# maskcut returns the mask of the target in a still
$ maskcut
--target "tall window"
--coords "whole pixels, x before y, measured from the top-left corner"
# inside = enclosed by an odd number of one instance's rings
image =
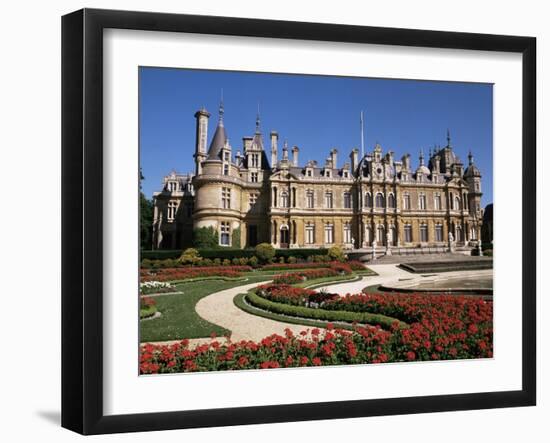
[[[410,243],[413,241],[412,232],[412,228],[410,224],[405,224],[404,228],[404,232],[405,242]]]
[[[378,225],[376,232],[377,234],[377,240],[378,244],[383,245],[385,244],[385,230],[383,225]]]
[[[365,240],[368,245],[370,245],[372,242],[372,231],[370,227],[368,225],[365,229]]]
[[[259,154],[251,154],[251,167],[258,167],[259,165]]]
[[[220,244],[224,246],[229,246],[230,242],[230,231],[229,222],[221,222],[220,235]]]
[[[258,182],[258,173],[256,172],[251,172],[251,177],[250,175],[251,181],[251,182],[256,183]]]
[[[437,210],[441,210],[441,198],[440,194],[435,194],[434,199],[434,209]]]
[[[171,201],[168,203],[167,218],[169,220],[174,220],[176,216],[177,206],[178,208],[177,202],[173,201]]]
[[[459,196],[456,196],[454,200],[455,203],[454,208],[455,210],[459,210],[461,209],[461,205]]]
[[[403,208],[406,210],[410,210],[411,208],[411,204],[410,195],[408,194],[404,194],[403,199]]]
[[[170,192],[173,192],[177,190],[177,183],[175,182],[169,182],[168,184],[168,188]]]
[[[396,208],[396,201],[395,197],[393,193],[390,193],[388,196],[388,207],[391,208]]]
[[[343,194],[343,196],[344,208],[349,209],[351,208],[351,194],[348,192],[347,192]]]
[[[229,161],[230,159],[230,153],[226,151],[225,153],[224,151],[224,161]]]
[[[311,244],[315,243],[315,225],[312,223],[307,223],[305,229],[306,244]]]
[[[332,209],[333,207],[333,196],[332,192],[326,192],[325,195],[325,207],[329,209]]]
[[[275,187],[273,187],[273,191],[272,195],[273,195],[272,201],[272,205],[273,207],[277,207],[277,188]]]
[[[307,208],[314,208],[314,193],[312,190],[308,190],[306,193],[306,202]]]
[[[421,193],[419,196],[419,207],[421,210],[425,210],[427,205],[426,204],[426,198],[425,194]]]
[[[425,243],[428,242],[428,228],[426,224],[421,224],[420,227],[420,241]]]
[[[312,177],[313,175],[313,171],[311,169],[307,169],[306,172],[306,176],[308,177]]]
[[[351,225],[349,222],[345,222],[347,223],[344,223],[343,233],[344,235],[344,243],[352,243],[352,234]]]
[[[229,166],[228,164],[224,164],[223,169],[223,175],[229,175]]]
[[[285,191],[284,191],[282,192],[281,193],[280,199],[281,203],[281,207],[285,207],[285,208],[289,207],[289,196],[287,192]]]
[[[443,240],[443,228],[441,224],[436,224],[435,227],[435,241],[438,242],[442,242]]]
[[[330,223],[327,223],[325,226],[325,243],[330,244],[334,242],[334,225]]]
[[[369,208],[373,206],[372,196],[368,191],[365,195],[365,207],[369,207]]]
[[[477,232],[475,227],[473,225],[470,229],[470,239],[473,240],[477,240]]]
[[[230,209],[231,207],[231,189],[223,186],[222,191],[222,208],[225,209]]]
[[[377,208],[381,208],[385,207],[384,201],[384,197],[382,193],[377,193],[376,196],[375,200],[376,206]]]

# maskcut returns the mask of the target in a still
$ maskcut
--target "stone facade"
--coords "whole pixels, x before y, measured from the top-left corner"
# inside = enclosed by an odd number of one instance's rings
[[[220,245],[247,247],[267,241],[278,248],[342,246],[347,249],[363,249],[382,248],[388,253],[409,248],[435,248],[446,249],[477,244],[482,226],[481,194],[481,175],[470,152],[466,169],[453,150],[448,133],[446,146],[431,149],[427,159],[420,152],[418,168],[413,169],[409,153],[397,160],[391,151],[384,153],[379,145],[361,158],[358,149],[352,149],[349,160],[339,166],[337,148],[331,149],[323,165],[311,160],[299,166],[299,147],[283,144],[280,156],[278,132],[272,131],[269,138],[270,162],[268,159],[258,116],[254,136],[242,138],[242,150],[234,154],[226,134],[223,119],[223,106],[219,106],[219,120],[210,144],[207,150],[209,113],[203,108],[196,113],[195,175],[181,176],[174,173],[164,178],[164,190],[154,195],[154,248],[181,248],[190,244],[192,229],[211,226],[218,232]]]

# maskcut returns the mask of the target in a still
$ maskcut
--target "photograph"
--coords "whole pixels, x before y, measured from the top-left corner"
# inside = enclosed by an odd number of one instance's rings
[[[493,359],[493,84],[484,83],[189,69],[139,65],[139,187],[136,191],[140,225],[139,294],[124,294],[139,299],[139,375],[198,372],[325,367],[329,366]]]

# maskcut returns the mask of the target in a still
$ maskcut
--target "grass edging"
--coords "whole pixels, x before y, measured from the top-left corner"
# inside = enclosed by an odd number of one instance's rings
[[[356,275],[350,276],[344,276],[347,278],[343,278],[343,276],[339,276],[342,278],[328,277],[320,279],[313,280],[309,282],[307,281],[302,284],[296,284],[292,286],[311,289],[343,283],[358,281],[362,279],[362,276]]]
[[[247,302],[246,297],[248,293],[242,293],[235,296],[234,301],[235,306],[247,313],[272,320],[287,323],[322,328],[326,328],[329,323],[332,323],[334,327],[352,330],[353,328],[352,324],[340,322],[332,322],[316,320],[305,318],[274,313],[254,306]]]
[[[233,282],[248,281],[248,278],[244,277],[233,277],[213,276],[207,277],[201,277],[189,279],[177,280],[170,280],[169,282],[177,285],[177,284],[197,282],[217,280]]]
[[[265,310],[273,313],[296,317],[329,322],[341,322],[379,325],[385,329],[390,329],[392,324],[397,321],[401,327],[409,327],[406,323],[394,318],[380,314],[376,314],[365,312],[335,311],[299,306],[295,306],[282,303],[278,303],[270,301],[261,297],[251,290],[247,293],[245,298],[248,303],[257,308]]]
[[[140,320],[142,320],[147,319],[152,317],[156,314],[157,310],[157,308],[155,305],[151,305],[143,308],[140,308]]]

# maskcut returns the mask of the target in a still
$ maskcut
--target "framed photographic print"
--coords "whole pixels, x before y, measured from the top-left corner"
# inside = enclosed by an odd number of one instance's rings
[[[62,17],[63,188],[62,426],[84,434],[93,434],[535,405],[536,398],[535,311],[536,301],[535,38],[232,18],[84,9]]]

